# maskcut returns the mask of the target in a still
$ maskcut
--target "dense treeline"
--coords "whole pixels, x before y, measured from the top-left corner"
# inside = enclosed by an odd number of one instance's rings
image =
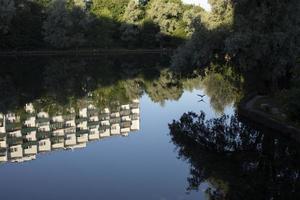
[[[197,16],[204,11],[199,7],[189,6],[182,4],[180,0],[90,0],[1,0],[0,5],[0,49],[30,49],[53,48],[63,49],[96,47],[99,48],[122,47],[128,48],[138,48],[176,47],[190,34],[191,30],[186,28],[191,22],[194,15]]]
[[[293,119],[299,118],[300,110],[299,64],[297,64],[297,59],[300,55],[300,1],[296,0],[285,1],[263,0],[210,0],[213,10],[209,13],[203,13],[197,21],[193,25],[194,31],[190,39],[183,46],[179,48],[173,59],[173,64],[174,68],[185,73],[194,69],[210,66],[212,63],[221,66],[233,66],[234,70],[244,76],[246,93],[251,93],[253,92],[284,97],[282,105],[290,114]]]
[[[254,70],[262,72],[268,72],[264,78],[267,87],[273,85],[274,89],[284,87],[290,77],[291,69],[296,66],[296,61],[299,54],[300,46],[299,42],[300,24],[300,2],[296,0],[286,1],[272,1],[268,0],[258,1],[245,0],[241,1],[233,0],[228,1],[220,0],[211,0],[212,12],[201,17],[200,21],[194,25],[195,31],[190,40],[183,47],[179,49],[177,55],[174,56],[174,66],[183,69],[207,66],[212,62],[216,62],[233,63],[237,69],[246,71],[250,70]]]

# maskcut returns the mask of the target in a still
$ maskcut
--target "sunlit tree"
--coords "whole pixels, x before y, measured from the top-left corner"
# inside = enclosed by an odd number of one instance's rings
[[[152,19],[155,23],[158,23],[162,31],[166,33],[173,33],[179,25],[179,21],[182,15],[182,10],[181,5],[179,2],[175,2],[164,0],[152,0],[149,5],[149,9],[147,10],[147,14],[151,20]]]
[[[131,0],[128,4],[123,15],[123,21],[127,23],[135,24],[142,20],[144,17],[144,11],[140,4],[135,0]]]

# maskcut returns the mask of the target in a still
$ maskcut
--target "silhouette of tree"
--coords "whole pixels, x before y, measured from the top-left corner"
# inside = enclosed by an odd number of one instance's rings
[[[178,149],[179,157],[188,161],[191,166],[188,190],[193,190],[197,189],[201,183],[208,182],[213,186],[206,190],[211,199],[253,199],[253,198],[261,200],[268,199],[298,199],[300,196],[299,186],[300,182],[299,172],[300,168],[299,156],[300,150],[297,144],[272,132],[263,129],[259,130],[254,129],[239,120],[237,116],[230,117],[225,115],[221,117],[206,120],[203,111],[199,114],[190,112],[183,114],[180,120],[172,122],[169,126],[171,139]]]

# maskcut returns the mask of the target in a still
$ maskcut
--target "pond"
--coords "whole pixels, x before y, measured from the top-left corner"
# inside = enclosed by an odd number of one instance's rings
[[[0,78],[0,178],[0,190],[2,199],[147,199],[151,200],[232,199],[297,199],[299,192],[299,146],[289,139],[239,118],[236,111],[236,104],[241,94],[240,88],[231,84],[221,73],[206,73],[206,78],[196,74],[188,78],[178,78],[169,71],[169,59],[166,55],[149,54],[127,55],[77,58],[67,57],[47,58],[43,57],[29,58],[12,58],[1,61]],[[184,114],[190,111],[195,113]]]

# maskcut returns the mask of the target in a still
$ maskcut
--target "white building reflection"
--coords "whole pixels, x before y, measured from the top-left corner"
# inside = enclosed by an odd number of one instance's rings
[[[44,152],[48,152],[59,149],[70,149],[87,147],[87,142],[116,135],[127,136],[130,132],[140,130],[140,117],[139,100],[137,99],[125,105],[120,105],[102,109],[96,107],[92,104],[87,103],[87,105],[79,108],[77,112],[73,111],[68,114],[51,114],[41,111],[37,112],[31,103],[25,106],[24,114],[18,115],[14,113],[0,114],[0,162],[21,162],[36,159],[36,154]]]

